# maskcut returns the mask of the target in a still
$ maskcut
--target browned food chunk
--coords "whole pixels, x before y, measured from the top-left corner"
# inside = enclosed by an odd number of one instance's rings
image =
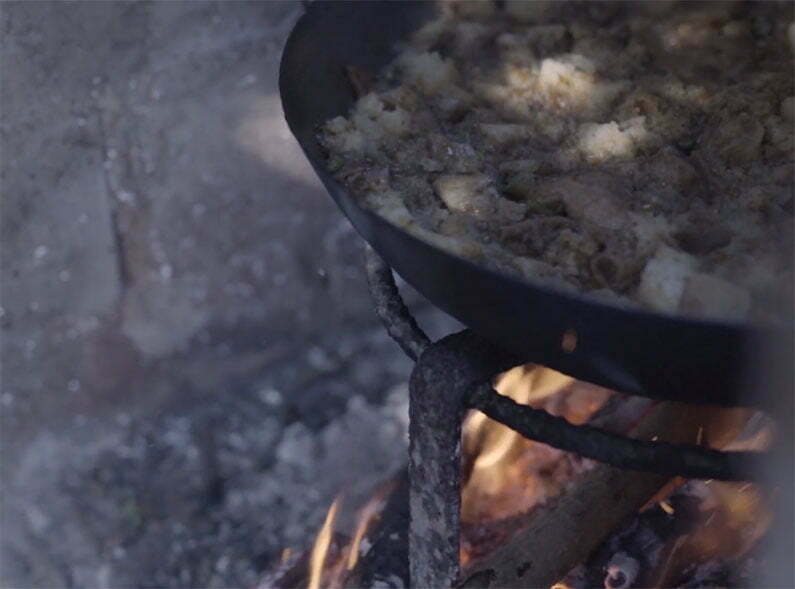
[[[319,137],[329,153],[328,168],[362,198],[362,202],[406,230],[450,252],[532,280],[612,297],[616,304],[639,303],[656,311],[728,318],[774,316],[779,293],[791,293],[795,128],[795,24],[787,3],[648,3],[575,5],[548,1],[477,2],[445,0],[440,17],[425,23],[375,81],[369,73],[349,67],[349,76],[359,98],[349,115],[326,122]]]

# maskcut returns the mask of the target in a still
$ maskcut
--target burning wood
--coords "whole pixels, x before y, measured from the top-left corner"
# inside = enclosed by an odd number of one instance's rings
[[[461,587],[549,586],[564,577],[557,587],[579,589],[599,584],[611,589],[635,586],[636,582],[663,587],[694,575],[715,574],[714,568],[702,569],[712,558],[733,562],[749,553],[768,527],[770,516],[759,488],[751,484],[691,481],[682,488],[682,480],[666,486],[667,476],[624,471],[582,459],[527,439],[475,412],[464,423],[461,565],[467,570]],[[736,449],[760,449],[770,441],[770,425],[756,414],[739,410],[709,411],[664,404],[652,409],[652,400],[621,396],[541,367],[525,366],[506,372],[496,385],[499,391],[517,401],[541,407],[574,423],[587,422],[613,432],[631,431],[635,437],[677,441],[709,442]],[[303,565],[304,575],[287,577],[293,584],[273,583],[272,587],[363,587],[361,557],[375,541],[372,530],[394,485],[383,488],[360,510],[352,540],[331,533],[339,499],[332,504],[309,558],[294,560],[293,569]],[[584,563],[567,576],[563,576],[578,563]],[[407,581],[398,574],[393,581]]]
[[[707,577],[723,576],[723,586],[748,585],[740,579],[754,564],[749,558],[758,542],[769,526],[771,513],[768,502],[760,488],[749,484],[690,481],[674,492],[665,503],[671,508],[670,513],[660,504],[652,505],[620,526],[594,551],[585,563],[577,567],[554,587],[558,589],[582,589],[603,585],[607,588],[624,587],[675,587],[714,586],[698,584]],[[745,492],[753,507],[751,511],[736,511],[736,502]]]
[[[409,554],[420,555],[419,544],[440,553],[458,545],[458,505],[461,500],[461,554],[452,565],[467,567],[460,587],[549,586],[560,578],[557,588],[664,586],[674,583],[696,587],[706,579],[725,578],[734,561],[747,556],[768,527],[771,511],[755,485],[692,481],[670,476],[678,472],[717,472],[726,479],[746,473],[756,457],[746,451],[767,447],[772,437],[769,419],[748,410],[721,410],[686,407],[616,394],[539,366],[528,365],[510,370],[497,379],[497,392],[479,388],[470,403],[521,433],[474,411],[459,430],[467,387],[510,360],[468,331],[431,345],[400,301],[389,270],[370,256],[368,270],[382,318],[408,355],[419,360],[412,386],[412,445],[422,445],[418,487],[411,483],[412,506],[428,492],[436,504],[445,505],[446,532],[455,532],[450,542],[422,536],[415,525],[408,531],[409,491],[405,475],[388,502],[386,522],[370,535],[371,522],[382,513],[384,491],[362,509],[352,542],[335,543],[330,531],[337,505],[333,503],[312,554],[298,559],[305,576],[261,587],[403,587],[409,585]],[[554,443],[609,462],[611,448],[624,454],[615,464],[656,470],[654,475],[618,469],[528,440],[524,436],[547,440],[547,434]],[[721,463],[717,451],[711,454],[698,448],[705,444],[735,451],[739,462]],[[453,485],[439,493],[438,485],[427,485],[430,468],[434,479]],[[462,494],[458,496],[458,452],[462,451],[461,467]],[[632,443],[616,434],[627,435],[656,443]],[[665,455],[681,461],[672,466],[660,461]],[[432,577],[432,558],[421,564]],[[448,566],[439,577],[447,578],[452,568]],[[665,441],[692,446],[665,445]]]
[[[514,535],[508,543],[480,562],[471,567],[462,586],[471,587],[493,587],[514,586],[518,583],[532,587],[550,586],[590,553],[619,523],[639,509],[668,479],[663,475],[641,474],[629,471],[621,471],[602,464],[597,464],[572,482],[559,498],[528,513],[522,530]],[[673,405],[666,404],[658,407],[631,432],[635,436],[647,439],[655,435],[679,442],[694,438],[704,417],[691,410],[686,417]],[[471,579],[484,579],[473,583]]]
[[[342,501],[341,494],[331,504],[311,550],[293,559],[291,549],[287,548],[282,552],[279,567],[261,581],[257,589],[291,589],[297,587],[309,589],[342,589],[350,580],[361,557],[369,551],[372,544],[366,536],[373,524],[379,520],[387,499],[395,487],[395,481],[388,481],[377,488],[373,495],[358,512],[354,533],[352,538],[334,531]]]
[[[355,567],[361,554],[365,553],[370,549],[369,542],[367,547],[362,544],[366,533],[374,521],[377,520],[385,506],[385,498],[391,493],[395,486],[394,482],[390,481],[387,484],[383,485],[365,505],[360,511],[356,528],[348,555],[347,563],[346,567],[347,571],[352,571]]]
[[[770,502],[760,488],[749,484],[686,481],[677,474],[733,480],[755,475],[774,434],[769,420],[760,413],[678,405],[616,394],[535,365],[510,369],[497,383],[498,392],[478,384],[511,365],[512,358],[468,330],[431,344],[401,301],[389,268],[368,249],[367,267],[377,311],[388,331],[417,365],[412,375],[410,477],[402,473],[385,509],[384,526],[368,524],[381,515],[383,501],[375,499],[362,510],[352,543],[331,532],[337,504],[333,503],[312,554],[284,564],[264,580],[259,589],[297,587],[407,587],[411,578],[415,586],[450,587],[460,564],[467,569],[457,587],[550,587],[555,581],[558,589],[603,586],[608,589],[670,586],[697,587],[753,569],[753,550],[772,522]],[[535,439],[605,462],[599,464],[525,438]],[[465,404],[483,413],[472,413],[461,432]],[[416,579],[445,579],[444,583],[417,584]],[[653,473],[620,470],[606,463]],[[733,452],[707,451],[704,445]]]
[[[313,554],[312,550],[296,554],[288,548],[283,551],[279,564],[265,574],[260,580],[257,589],[288,589],[301,588],[305,589],[309,586]],[[328,538],[328,543],[324,555],[321,554],[324,568],[321,573],[319,586],[324,588],[332,586],[327,583],[330,573],[340,561],[344,560],[346,547],[350,544],[350,538],[341,534],[331,531]]]
[[[470,566],[462,587],[548,586],[562,575],[562,562],[572,567],[599,546],[599,537],[618,528],[618,540],[608,540],[588,559],[588,565],[572,572],[556,587],[576,589],[603,585],[607,588],[640,586],[669,587],[689,579],[685,569],[690,566],[690,576],[696,574],[699,565],[716,559],[730,563],[744,557],[764,534],[770,523],[770,506],[759,486],[746,483],[690,481],[682,488],[683,480],[664,486],[667,477],[617,470],[599,463],[594,468],[573,480],[558,499],[528,512],[526,517],[512,520],[513,535],[491,555]],[[760,450],[767,446],[771,435],[769,421],[747,411],[687,409],[666,404],[658,407],[634,429],[633,435],[682,441],[706,437],[726,448]],[[646,503],[647,509],[622,530],[621,522],[636,513]],[[603,413],[592,421],[606,422],[616,421]]]

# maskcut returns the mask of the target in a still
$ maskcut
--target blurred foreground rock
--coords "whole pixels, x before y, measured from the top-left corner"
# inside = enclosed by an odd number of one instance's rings
[[[403,460],[405,395],[393,387],[404,381],[410,366],[376,323],[362,274],[358,238],[321,189],[283,122],[276,80],[281,47],[301,5],[275,2],[43,3],[2,4],[2,308],[2,571],[2,586],[237,586],[249,583],[288,544],[299,548],[310,539],[335,493],[348,488],[352,502]],[[438,332],[451,324],[414,297]]]

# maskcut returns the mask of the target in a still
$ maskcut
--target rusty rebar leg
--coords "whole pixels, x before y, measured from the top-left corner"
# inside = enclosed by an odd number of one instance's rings
[[[478,384],[489,380],[496,374],[517,364],[518,360],[497,349],[468,330],[444,338],[426,349],[419,359],[412,373],[410,383],[410,454],[409,458],[410,512],[409,559],[411,586],[417,588],[436,588],[451,587],[459,574],[460,507],[461,501],[461,427],[465,409],[465,396]]]
[[[392,270],[369,245],[364,245],[365,266],[370,292],[374,302],[377,313],[389,335],[396,341],[407,356],[416,361],[420,355],[431,343],[428,337],[419,326],[404,303],[396,286]]]
[[[567,451],[624,469],[691,478],[726,480],[753,480],[760,477],[764,463],[770,459],[770,453],[758,451],[720,451],[692,445],[636,440],[588,425],[573,425],[563,418],[554,416],[542,410],[519,404],[493,390],[487,383],[476,388],[467,398],[468,407],[479,410],[493,420],[503,424],[530,440],[539,441],[555,448]]]

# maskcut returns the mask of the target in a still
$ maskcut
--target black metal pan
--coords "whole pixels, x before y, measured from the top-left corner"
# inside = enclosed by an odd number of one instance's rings
[[[286,121],[325,187],[362,236],[407,281],[432,302],[479,333],[532,362],[538,362],[580,379],[631,393],[674,400],[725,405],[770,405],[768,391],[755,391],[752,396],[745,395],[749,354],[761,341],[769,341],[769,335],[756,332],[746,326],[663,315],[645,311],[623,309],[571,294],[566,294],[503,275],[454,256],[416,238],[365,209],[325,170],[323,151],[316,139],[317,128],[330,118],[347,114],[355,99],[345,68],[350,65],[377,71],[394,56],[395,44],[437,13],[435,2],[313,2],[297,23],[285,47],[280,69],[280,89]]]

